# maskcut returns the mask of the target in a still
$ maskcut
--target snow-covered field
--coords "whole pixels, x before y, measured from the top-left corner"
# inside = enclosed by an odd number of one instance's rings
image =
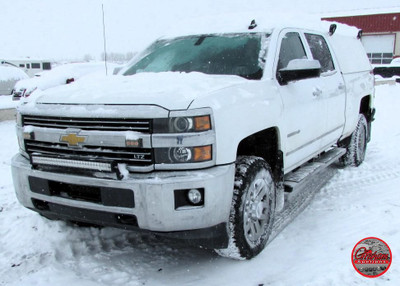
[[[0,285],[122,285],[126,286],[133,285],[400,285],[400,187],[400,153],[397,148],[400,143],[400,114],[398,110],[400,103],[400,84],[393,86],[385,85],[377,87],[376,96],[377,115],[373,127],[373,136],[368,148],[366,161],[358,168],[339,169],[333,179],[317,193],[310,205],[287,227],[279,234],[259,256],[250,261],[234,261],[219,257],[211,251],[186,247],[167,240],[161,240],[151,236],[109,228],[81,228],[61,222],[48,221],[32,211],[25,209],[18,203],[14,194],[10,168],[11,157],[18,150],[13,121],[0,122],[0,240]],[[387,242],[391,248],[393,256],[392,266],[382,277],[372,279],[361,276],[353,268],[350,257],[354,246],[360,239],[374,235]]]

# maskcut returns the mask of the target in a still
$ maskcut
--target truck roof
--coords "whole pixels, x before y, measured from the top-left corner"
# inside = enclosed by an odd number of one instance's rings
[[[212,16],[205,18],[196,18],[188,20],[183,20],[176,25],[167,29],[161,38],[170,38],[182,36],[206,34],[239,33],[259,32],[272,33],[274,29],[289,28],[297,28],[317,31],[323,33],[328,33],[331,22],[325,21],[321,21],[320,17],[316,15],[302,14],[293,14],[289,13],[281,13],[277,14],[243,13],[227,14],[216,16]],[[352,36],[356,39],[359,29],[343,24],[337,23],[337,33],[346,36]],[[248,29],[254,19],[255,23],[251,29]]]

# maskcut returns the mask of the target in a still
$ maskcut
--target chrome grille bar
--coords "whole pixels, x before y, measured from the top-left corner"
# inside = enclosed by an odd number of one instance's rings
[[[71,128],[75,128],[83,130],[96,130],[119,131],[136,131],[146,133],[151,133],[152,127],[152,121],[149,119],[143,119],[119,118],[115,119],[111,118],[85,118],[63,117],[52,117],[34,116],[25,115],[23,118],[23,125],[28,125],[40,127],[53,128],[60,128],[64,129]]]
[[[133,163],[137,166],[144,165],[148,165],[153,163],[153,158],[151,149],[132,148],[114,147],[90,146],[85,146],[81,148],[73,148],[69,147],[65,144],[58,143],[54,144],[55,143],[26,140],[26,149],[29,154],[37,156],[38,155],[43,155],[48,157],[57,158],[92,160],[105,161],[121,163]]]

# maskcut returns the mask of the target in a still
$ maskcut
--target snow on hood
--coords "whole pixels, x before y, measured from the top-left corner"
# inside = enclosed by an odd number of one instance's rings
[[[187,73],[169,72],[164,72],[160,73],[141,73],[130,76],[117,75],[108,77],[104,76],[92,77],[78,81],[69,85],[60,86],[43,91],[34,93],[28,100],[38,103],[63,104],[115,104],[158,105],[170,110],[187,109],[193,100],[199,97],[233,85],[246,83],[248,80],[237,76],[223,75],[208,75],[196,72]]]

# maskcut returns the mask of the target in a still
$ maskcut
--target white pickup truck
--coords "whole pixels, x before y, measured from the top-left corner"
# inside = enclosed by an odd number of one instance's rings
[[[17,196],[22,205],[48,218],[90,223],[151,232],[186,240],[191,243],[216,249],[219,254],[238,259],[250,259],[262,251],[270,236],[275,215],[285,208],[285,198],[307,186],[307,179],[338,159],[344,165],[358,165],[363,162],[373,119],[374,78],[370,64],[356,32],[352,37],[335,33],[335,24],[325,31],[288,27],[263,27],[250,20],[244,27],[223,33],[219,31],[159,39],[117,75],[87,80],[49,89],[23,100],[17,112],[17,130],[20,152],[12,159],[12,173]]]

